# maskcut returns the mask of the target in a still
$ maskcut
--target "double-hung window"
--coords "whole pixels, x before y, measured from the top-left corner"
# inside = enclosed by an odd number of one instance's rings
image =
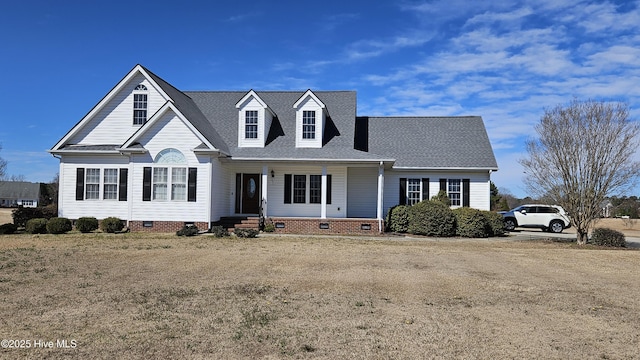
[[[118,169],[104,169],[104,176],[103,180],[104,184],[103,193],[103,199],[108,200],[118,200]]]
[[[316,111],[303,111],[302,134],[302,139],[315,139],[316,129],[316,117],[315,119]]]
[[[171,200],[180,201],[186,200],[187,196],[187,168],[172,168],[171,189]]]
[[[448,182],[448,187],[447,191],[451,204],[451,206],[461,206],[461,195],[462,191],[461,186],[461,180],[459,179],[449,179]]]
[[[195,202],[197,189],[197,168],[188,168],[186,158],[178,149],[168,148],[159,152],[154,161],[154,167],[145,167],[143,170],[143,201],[182,201]]]
[[[310,193],[309,198],[309,202],[313,204],[320,204],[322,199],[321,183],[321,179],[322,179],[321,175],[310,175],[310,179],[309,190]]]
[[[86,169],[85,190],[85,199],[91,199],[96,200],[100,198],[100,169],[89,168]]]
[[[133,108],[133,125],[141,125],[145,123],[147,119],[147,87],[141,84],[134,89]]]
[[[153,179],[152,192],[153,200],[167,200],[167,192],[168,172],[168,168],[164,167],[162,168],[156,166],[153,170]]]
[[[294,175],[293,188],[293,203],[306,203],[306,175]]]
[[[422,180],[418,178],[408,178],[407,181],[407,205],[413,205],[420,202],[422,199]]]
[[[258,110],[247,110],[245,113],[245,139],[258,139]]]

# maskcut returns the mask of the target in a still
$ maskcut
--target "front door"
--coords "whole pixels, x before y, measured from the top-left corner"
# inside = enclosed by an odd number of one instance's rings
[[[241,178],[242,183],[241,196],[241,213],[248,214],[258,214],[260,205],[260,174],[242,174]]]

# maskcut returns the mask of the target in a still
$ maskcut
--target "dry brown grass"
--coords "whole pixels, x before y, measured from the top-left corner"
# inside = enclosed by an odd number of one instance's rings
[[[0,224],[13,223],[13,219],[11,215],[13,209],[9,208],[0,208]]]
[[[206,236],[181,238],[171,235],[127,234],[72,234],[60,236],[7,235],[0,237],[0,336],[11,339],[76,339],[76,349],[0,349],[0,357],[147,358],[362,358],[540,358],[575,359],[594,358],[623,359],[637,357],[640,346],[640,252],[632,250],[603,250],[563,243],[472,240],[420,240],[349,238],[285,237],[270,236],[256,239],[217,239]]]

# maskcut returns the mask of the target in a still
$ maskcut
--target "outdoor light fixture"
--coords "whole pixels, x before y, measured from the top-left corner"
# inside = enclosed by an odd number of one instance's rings
[[[274,172],[275,171],[271,170],[271,175],[272,179],[274,176]]]

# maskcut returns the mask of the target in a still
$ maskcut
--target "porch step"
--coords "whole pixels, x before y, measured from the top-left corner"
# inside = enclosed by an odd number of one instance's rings
[[[222,226],[232,233],[234,229],[254,229],[259,230],[259,217],[255,216],[236,216],[232,217],[221,217],[219,221],[215,222],[214,225]]]

